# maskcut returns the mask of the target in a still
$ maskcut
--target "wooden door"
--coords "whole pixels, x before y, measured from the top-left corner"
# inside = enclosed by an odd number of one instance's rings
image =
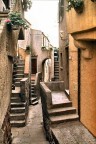
[[[37,59],[35,57],[33,60],[32,58],[31,64],[32,64],[31,68],[31,72],[32,74],[36,74],[37,72]]]

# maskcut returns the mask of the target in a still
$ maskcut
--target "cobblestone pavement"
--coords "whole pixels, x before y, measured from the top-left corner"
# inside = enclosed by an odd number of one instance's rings
[[[43,122],[42,117],[42,112],[41,103],[39,100],[39,104],[34,106],[30,105],[32,106],[29,106],[29,112],[27,121],[27,125],[25,127],[21,128],[12,128],[12,135],[13,139],[12,144],[49,144],[48,140],[47,142],[46,140],[43,129],[42,122]]]

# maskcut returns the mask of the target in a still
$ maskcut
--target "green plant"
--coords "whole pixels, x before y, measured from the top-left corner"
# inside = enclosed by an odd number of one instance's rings
[[[24,0],[23,3],[23,7],[25,11],[26,11],[32,7],[32,1],[30,0]]]
[[[84,6],[84,1],[82,0],[67,0],[68,4],[67,9],[67,11],[71,10],[71,8],[75,8],[73,9],[78,10],[79,8],[80,11],[77,12],[82,12],[83,4]],[[80,9],[81,9],[82,10],[80,10]]]
[[[9,14],[9,19],[6,20],[7,25],[11,24],[9,25],[14,26],[23,26],[25,30],[26,29],[29,27],[25,20],[22,18],[20,13],[16,12],[13,12]]]

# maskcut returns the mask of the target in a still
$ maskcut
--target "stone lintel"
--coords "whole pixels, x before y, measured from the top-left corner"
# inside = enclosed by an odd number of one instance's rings
[[[92,46],[93,48],[95,44],[96,46],[96,42],[92,41],[80,41],[74,40],[74,44],[76,47],[81,49],[82,51],[82,56],[87,59],[91,59],[93,57],[93,53]]]

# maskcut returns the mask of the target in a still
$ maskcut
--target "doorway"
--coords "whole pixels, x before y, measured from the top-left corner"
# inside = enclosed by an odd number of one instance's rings
[[[32,58],[31,61],[31,74],[36,74],[37,72],[37,58]]]
[[[3,0],[4,3],[6,7],[6,9],[9,9],[9,0]]]
[[[78,47],[78,110],[79,120],[80,118],[80,93],[81,79],[81,51]]]

